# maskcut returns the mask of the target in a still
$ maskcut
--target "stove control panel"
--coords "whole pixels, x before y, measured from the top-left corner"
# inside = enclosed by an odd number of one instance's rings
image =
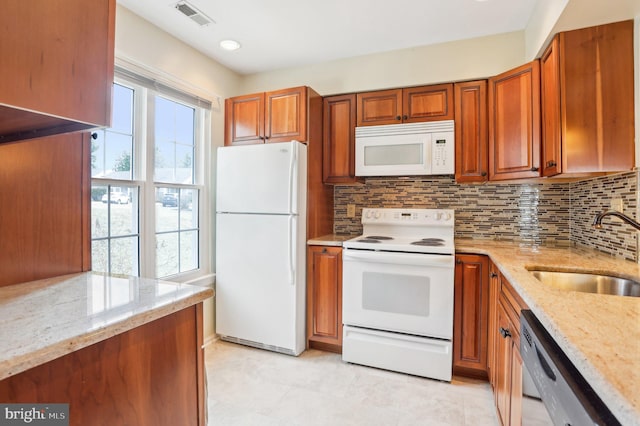
[[[386,208],[363,208],[362,213],[362,224],[387,224],[391,225],[395,224],[407,226],[422,226],[426,225],[447,226],[454,226],[454,210],[448,209],[408,209]]]

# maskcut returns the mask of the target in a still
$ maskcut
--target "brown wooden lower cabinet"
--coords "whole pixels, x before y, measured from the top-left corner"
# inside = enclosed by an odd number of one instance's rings
[[[487,379],[488,328],[489,310],[489,261],[488,256],[468,254],[457,254],[456,259],[454,293],[454,325],[453,348],[453,374],[482,378]]]
[[[206,397],[204,387],[204,358],[202,346],[202,304],[200,303],[74,352],[0,381],[0,400],[4,403],[68,403],[70,408],[70,425],[108,424],[113,425],[206,425],[205,412]]]
[[[497,335],[495,339],[495,351],[492,368],[495,374],[494,393],[497,412],[502,425],[521,425],[522,421],[522,360],[520,354],[519,316],[521,309],[527,309],[526,305],[517,294],[505,278],[501,274],[499,280],[500,287],[496,305],[490,308],[496,310],[496,319]]]
[[[307,331],[308,347],[340,353],[342,352],[342,247],[308,246],[307,265]]]

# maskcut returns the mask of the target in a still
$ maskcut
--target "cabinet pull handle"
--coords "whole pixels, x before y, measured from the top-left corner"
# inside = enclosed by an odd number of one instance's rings
[[[490,275],[491,278],[497,278],[498,276],[498,274],[494,272],[491,272]]]
[[[403,120],[407,120],[408,118],[408,116],[407,115],[403,115]]]
[[[396,115],[396,120],[400,121],[402,117],[399,115],[397,117]]]
[[[511,337],[512,336],[509,330],[502,327],[500,327],[499,331],[503,338]]]
[[[547,168],[556,166],[557,165],[555,161],[548,161],[546,167],[547,165]]]
[[[539,171],[539,167],[533,167],[529,170],[533,172]]]

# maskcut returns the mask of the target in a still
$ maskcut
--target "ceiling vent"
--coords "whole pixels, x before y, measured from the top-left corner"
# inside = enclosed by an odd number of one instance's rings
[[[175,8],[180,12],[202,27],[215,22],[210,18],[191,4],[185,1],[181,1],[175,4]]]

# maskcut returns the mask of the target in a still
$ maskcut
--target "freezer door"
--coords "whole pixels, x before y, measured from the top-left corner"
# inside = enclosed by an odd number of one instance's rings
[[[293,214],[298,214],[298,190],[306,188],[306,146],[298,142],[289,142],[243,146],[229,146],[217,148],[217,200],[216,211],[221,212]]]
[[[217,214],[216,255],[216,332],[221,335],[259,344],[265,347],[273,346],[282,352],[298,354],[304,350],[305,342],[305,285],[304,256],[298,255],[300,243],[296,241],[297,216],[242,214]]]

